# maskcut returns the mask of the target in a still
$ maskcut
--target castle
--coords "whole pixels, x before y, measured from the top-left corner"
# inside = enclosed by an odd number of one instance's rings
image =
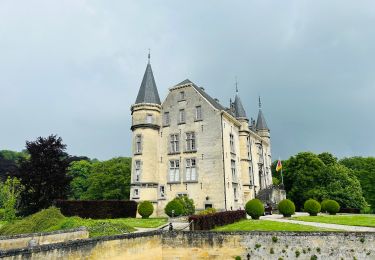
[[[164,215],[164,209],[167,203],[177,196],[186,195],[194,200],[196,209],[201,210],[210,207],[220,210],[233,210],[243,208],[247,201],[254,198],[261,191],[272,185],[271,164],[271,151],[270,132],[261,109],[260,99],[257,121],[248,118],[243,106],[237,88],[234,102],[230,101],[229,108],[225,107],[205,92],[204,88],[199,87],[187,79],[170,88],[166,99],[161,103],[152,70],[149,56],[149,61],[134,105],[131,106],[132,120],[131,129],[133,133],[132,152],[131,189],[130,199],[138,201],[147,200],[153,202],[155,215]]]

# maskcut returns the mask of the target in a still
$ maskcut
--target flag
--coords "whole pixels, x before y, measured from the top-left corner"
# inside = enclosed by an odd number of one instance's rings
[[[280,158],[277,163],[276,170],[277,172],[281,170],[282,168],[282,164]]]

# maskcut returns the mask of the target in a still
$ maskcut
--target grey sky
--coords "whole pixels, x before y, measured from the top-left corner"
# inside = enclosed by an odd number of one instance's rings
[[[130,155],[130,106],[135,100],[147,62],[147,49],[152,48],[151,63],[161,99],[165,98],[169,87],[188,78],[228,106],[229,98],[234,96],[234,77],[238,77],[240,94],[248,115],[257,117],[257,95],[262,95],[264,113],[271,131],[274,157],[285,158],[300,151],[329,151],[340,157],[354,155],[375,155],[375,122],[373,114],[375,110],[375,4],[374,0],[362,1],[328,0],[294,1],[174,1],[94,1],[76,0],[54,1],[50,0],[36,1],[0,0],[0,108],[1,114],[0,149],[22,150],[26,141],[54,133],[60,135],[68,146],[68,153],[102,159]]]

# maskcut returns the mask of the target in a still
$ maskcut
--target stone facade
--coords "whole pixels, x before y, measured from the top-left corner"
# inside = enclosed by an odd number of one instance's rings
[[[216,100],[210,97],[204,90],[188,80],[182,82],[170,88],[167,96],[164,101],[160,102],[150,64],[148,64],[136,102],[131,108],[132,116],[133,146],[131,190],[130,198],[137,201],[149,200],[154,203],[155,215],[163,215],[165,205],[176,196],[186,195],[194,200],[197,211],[212,206],[218,210],[230,210],[243,209],[246,202],[255,197],[259,191],[272,185],[271,164],[271,151],[270,132],[260,109],[257,122],[248,119],[238,94],[228,108],[224,107]]]

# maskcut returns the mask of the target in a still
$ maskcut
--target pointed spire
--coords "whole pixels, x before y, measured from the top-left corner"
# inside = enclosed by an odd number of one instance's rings
[[[150,62],[150,51],[149,49],[148,58],[148,62],[139,91],[137,97],[135,104],[143,103],[146,103],[161,104],[157,88],[153,74]]]
[[[150,49],[147,50],[149,50],[148,57],[148,64],[150,64],[150,57],[151,59]]]
[[[256,125],[256,129],[259,130],[268,130],[269,132],[269,129],[267,125],[266,121],[261,108],[262,107],[260,95],[259,98],[259,111],[257,120]]]
[[[237,76],[236,78],[235,84],[236,88],[236,94],[234,104],[234,106],[236,118],[247,118],[246,112],[243,106],[240,98],[238,94],[238,85]]]

